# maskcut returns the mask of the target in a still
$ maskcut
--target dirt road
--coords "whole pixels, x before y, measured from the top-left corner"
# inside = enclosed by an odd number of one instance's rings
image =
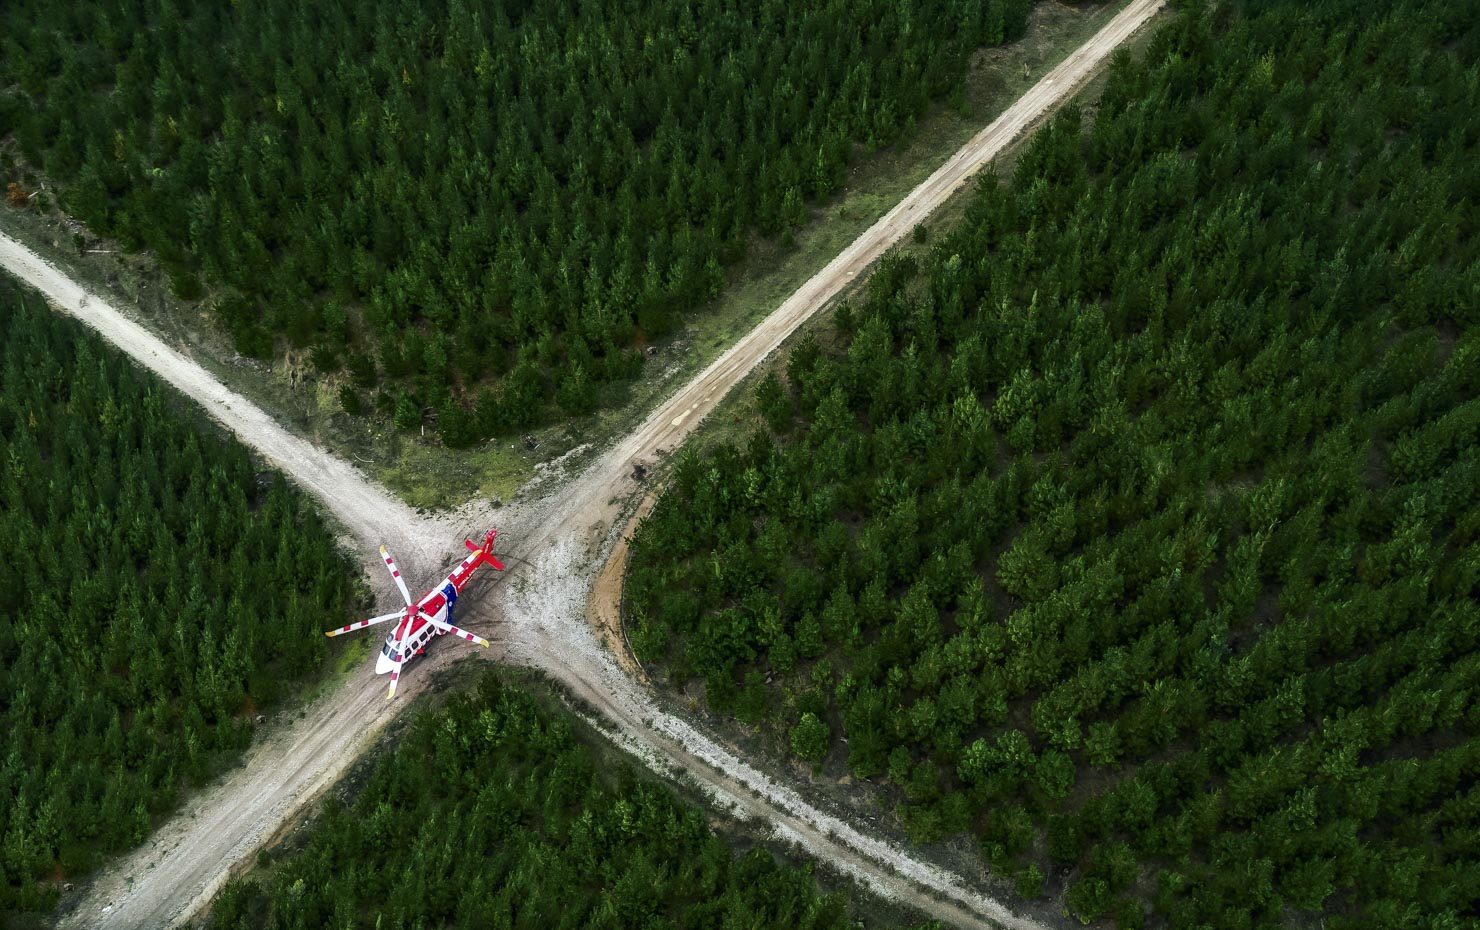
[[[817,311],[891,247],[911,231],[1002,150],[1048,111],[1083,86],[1105,59],[1159,10],[1165,0],[1135,0],[1064,60],[828,264],[750,332],[676,394],[612,451],[613,465],[650,456],[658,448],[674,449],[735,383],[775,349],[809,316]]]
[[[382,539],[395,538],[405,550],[400,557],[412,566],[431,565],[446,556],[450,531],[420,516],[393,494],[367,479],[351,465],[285,429],[259,407],[228,388],[200,366],[166,344],[113,305],[91,293],[15,240],[0,232],[0,266],[47,297],[53,305],[90,326],[127,355],[200,404],[208,414],[321,500],[357,541],[373,550]]]
[[[543,669],[598,712],[593,722],[656,770],[689,779],[727,809],[769,823],[778,836],[878,891],[952,924],[1036,928],[1036,921],[1017,916],[961,878],[912,858],[908,853],[816,808],[791,789],[744,762],[690,724],[659,709],[652,695],[621,670],[585,621],[585,602],[624,501],[633,493],[630,465],[676,447],[727,392],[800,325],[1049,109],[1079,88],[1105,58],[1159,9],[1165,0],[1135,0],[748,334],[581,474],[544,499],[518,502],[496,513],[467,511],[452,518],[423,518],[353,468],[288,431],[104,300],[87,292],[22,246],[0,234],[0,264],[200,403],[217,419],[323,501],[359,543],[375,582],[381,569],[369,555],[382,540],[395,547],[411,579],[431,581],[439,555],[453,561],[459,533],[493,521],[501,527],[512,569],[503,582],[474,594],[479,606],[463,614],[473,625],[499,622],[493,658]],[[102,874],[65,918],[63,927],[168,927],[196,913],[226,878],[332,782],[407,700],[385,703],[383,681],[366,673],[310,704],[296,720],[272,727],[237,770],[198,794],[142,848]],[[471,653],[441,648],[408,676],[408,700],[427,678],[428,666],[444,665]]]

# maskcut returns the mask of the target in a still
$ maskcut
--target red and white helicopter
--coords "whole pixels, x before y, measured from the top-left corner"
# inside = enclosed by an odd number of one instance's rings
[[[390,673],[389,699],[394,697],[402,666],[415,656],[424,654],[426,645],[434,635],[453,634],[469,642],[489,647],[488,641],[452,624],[454,606],[459,594],[480,566],[488,565],[501,572],[506,568],[491,552],[498,531],[490,529],[481,548],[468,539],[464,543],[471,553],[441,582],[428,591],[418,603],[413,603],[397,565],[383,545],[380,553],[406,605],[404,610],[350,624],[324,634],[333,637],[392,620],[400,621],[387,639],[376,664],[376,675]]]

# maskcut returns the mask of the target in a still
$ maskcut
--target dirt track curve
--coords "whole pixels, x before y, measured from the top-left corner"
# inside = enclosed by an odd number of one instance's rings
[[[951,924],[1039,928],[1037,921],[1013,913],[965,881],[812,806],[792,789],[753,767],[686,722],[660,709],[651,694],[620,668],[585,621],[585,602],[622,505],[633,495],[629,464],[677,447],[723,396],[804,321],[927,216],[996,154],[1086,81],[1105,58],[1158,11],[1165,0],[1135,0],[862,235],[753,330],[581,473],[543,499],[522,501],[498,511],[468,509],[446,518],[422,517],[353,467],[286,429],[102,298],[89,293],[20,244],[0,233],[0,264],[200,404],[215,418],[320,499],[358,543],[373,582],[381,583],[376,545],[390,543],[411,579],[430,581],[443,560],[454,561],[462,534],[494,522],[511,570],[497,586],[484,586],[464,616],[473,626],[495,624],[493,658],[540,668],[595,710],[594,724],[659,772],[685,776],[735,815],[767,822],[778,836],[881,893]],[[335,780],[427,679],[426,669],[482,652],[440,648],[407,681],[406,700],[384,701],[384,679],[360,674],[308,706],[298,718],[269,727],[239,767],[196,795],[141,848],[104,872],[63,919],[63,927],[152,928],[179,924],[200,911],[223,882]]]

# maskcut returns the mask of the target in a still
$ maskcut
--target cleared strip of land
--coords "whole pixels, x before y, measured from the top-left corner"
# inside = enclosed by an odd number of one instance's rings
[[[969,179],[1046,114],[1084,85],[1111,53],[1140,28],[1163,6],[1165,0],[1135,0],[1049,73],[777,308],[774,312],[656,411],[645,423],[615,447],[613,458],[618,463],[647,455],[659,448],[673,449],[735,384],[793,333],[799,325],[841,292],[849,283],[936,210]]]
[[[0,266],[47,298],[55,307],[81,320],[142,366],[200,404],[210,416],[325,503],[345,528],[362,543],[376,542],[390,535],[415,549],[406,551],[404,559],[427,558],[434,562],[445,554],[449,533],[428,534],[429,522],[380,485],[370,481],[351,465],[285,429],[257,405],[221,383],[216,377],[169,345],[106,300],[91,293],[16,240],[0,233]]]
[[[494,657],[540,668],[596,710],[596,724],[658,771],[688,777],[725,808],[769,823],[779,837],[880,892],[952,924],[1038,928],[967,882],[814,807],[794,790],[743,761],[693,726],[658,707],[651,694],[620,669],[585,622],[585,601],[600,561],[596,557],[625,499],[631,494],[630,463],[676,448],[728,392],[805,321],[924,219],[988,161],[1086,82],[1107,57],[1160,9],[1165,0],[1135,0],[742,339],[571,482],[542,501],[522,502],[493,517],[505,528],[511,581],[485,593],[465,618],[501,621]],[[107,871],[64,921],[64,926],[128,928],[176,925],[200,909],[233,869],[239,868],[340,774],[404,700],[386,705],[381,680],[356,675],[253,748],[241,768],[196,796],[142,848]],[[0,264],[200,403],[217,419],[319,498],[372,554],[381,540],[397,548],[417,576],[430,576],[438,551],[454,552],[456,521],[421,517],[346,463],[297,437],[103,299],[89,293],[19,243],[0,234]],[[442,648],[410,677],[413,691],[433,667],[470,653]]]

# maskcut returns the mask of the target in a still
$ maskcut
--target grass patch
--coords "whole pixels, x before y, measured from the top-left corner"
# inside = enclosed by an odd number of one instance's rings
[[[331,682],[337,682],[352,673],[362,670],[371,651],[371,646],[382,637],[372,635],[363,637],[347,642],[332,659],[332,665],[327,680]]]

